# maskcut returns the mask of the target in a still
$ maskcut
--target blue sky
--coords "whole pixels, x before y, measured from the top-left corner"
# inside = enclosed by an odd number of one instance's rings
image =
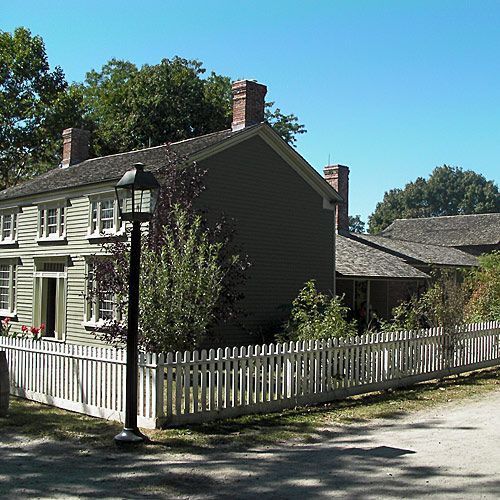
[[[81,81],[88,70],[99,67],[112,57],[129,60],[139,65],[177,56],[202,60],[206,68],[235,78],[254,78],[268,86],[268,99],[276,101],[283,112],[296,114],[309,131],[298,140],[298,151],[320,172],[327,162],[347,164],[351,168],[350,213],[367,218],[388,189],[400,187],[419,176],[428,176],[434,167],[445,163],[475,170],[498,183],[500,168],[500,0],[345,1],[321,0],[185,1],[111,0],[22,1],[0,0],[0,29],[6,32],[23,25],[43,37],[51,65],[61,65],[69,81]]]

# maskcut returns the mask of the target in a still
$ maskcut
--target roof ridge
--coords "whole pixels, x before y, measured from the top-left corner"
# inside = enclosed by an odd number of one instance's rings
[[[393,222],[400,221],[419,220],[440,219],[446,218],[465,217],[471,217],[489,215],[500,215],[500,212],[485,212],[487,213],[469,214],[446,215],[440,216],[420,217],[402,218],[398,218],[393,221]]]
[[[108,155],[99,156],[94,158],[90,158],[79,163],[72,165],[73,166],[81,165],[82,163],[89,162],[105,158],[124,155],[134,153],[142,152],[150,150],[153,150],[165,147],[176,145],[190,141],[199,139],[231,130],[230,128],[221,130],[205,134],[189,138],[174,142],[168,142],[157,146],[153,146],[145,148],[138,149],[116,153]]]

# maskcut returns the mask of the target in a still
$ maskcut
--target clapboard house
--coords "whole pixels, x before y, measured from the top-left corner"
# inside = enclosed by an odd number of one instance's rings
[[[118,215],[113,185],[137,162],[144,162],[146,170],[157,172],[166,167],[167,150],[196,162],[207,172],[205,177],[206,189],[198,200],[199,207],[214,215],[223,214],[236,222],[236,243],[248,254],[251,264],[243,291],[244,325],[230,325],[223,330],[224,342],[231,345],[260,341],[260,334],[268,325],[283,320],[283,305],[289,304],[306,280],[313,278],[321,290],[333,290],[335,277],[335,211],[339,195],[317,172],[264,121],[264,101],[266,86],[245,80],[233,83],[233,123],[230,129],[171,144],[99,158],[89,158],[89,132],[77,129],[65,129],[62,163],[39,177],[0,192],[0,317],[10,317],[13,331],[20,331],[22,326],[46,324],[45,336],[55,341],[96,344],[93,332],[96,325],[115,314],[113,299],[90,303],[85,297],[89,282],[89,257],[98,253],[104,238],[124,238],[125,227]]]

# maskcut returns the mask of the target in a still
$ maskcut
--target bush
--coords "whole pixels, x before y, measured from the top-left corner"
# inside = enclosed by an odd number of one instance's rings
[[[214,311],[222,290],[224,273],[218,262],[222,244],[209,241],[208,234],[202,227],[201,217],[196,217],[191,220],[183,209],[177,206],[175,216],[177,227],[174,234],[165,227],[164,232],[164,243],[159,252],[144,247],[141,264],[140,299],[140,326],[145,343],[158,351],[181,350],[197,348],[206,336],[208,328],[215,320]]]
[[[382,323],[382,329],[395,331],[402,330],[413,330],[422,328],[441,327],[448,329],[453,329],[466,321],[464,311],[469,298],[469,293],[467,287],[463,286],[455,270],[448,269],[432,272],[433,283],[420,297],[414,296],[393,309],[393,320]]]
[[[466,314],[467,320],[471,322],[490,321],[500,321],[500,251],[496,251],[479,257],[479,268],[473,271],[465,282],[470,289],[471,297],[466,307]]]
[[[285,325],[283,334],[279,336],[278,341],[324,340],[336,337],[346,337],[356,335],[356,322],[347,320],[349,308],[342,304],[342,298],[329,296],[317,291],[313,279],[306,283],[292,303],[291,317]]]

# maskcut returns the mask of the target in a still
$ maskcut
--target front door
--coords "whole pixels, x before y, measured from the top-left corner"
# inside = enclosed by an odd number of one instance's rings
[[[56,319],[57,307],[56,303],[57,279],[53,278],[44,278],[44,287],[46,295],[44,302],[45,302],[45,322],[44,320],[46,326],[44,336],[49,337],[55,337],[56,329]]]
[[[43,262],[37,263],[35,275],[34,312],[33,319],[35,328],[45,323],[44,337],[64,340],[66,325],[66,285],[67,281],[66,268],[64,263],[54,262]]]

